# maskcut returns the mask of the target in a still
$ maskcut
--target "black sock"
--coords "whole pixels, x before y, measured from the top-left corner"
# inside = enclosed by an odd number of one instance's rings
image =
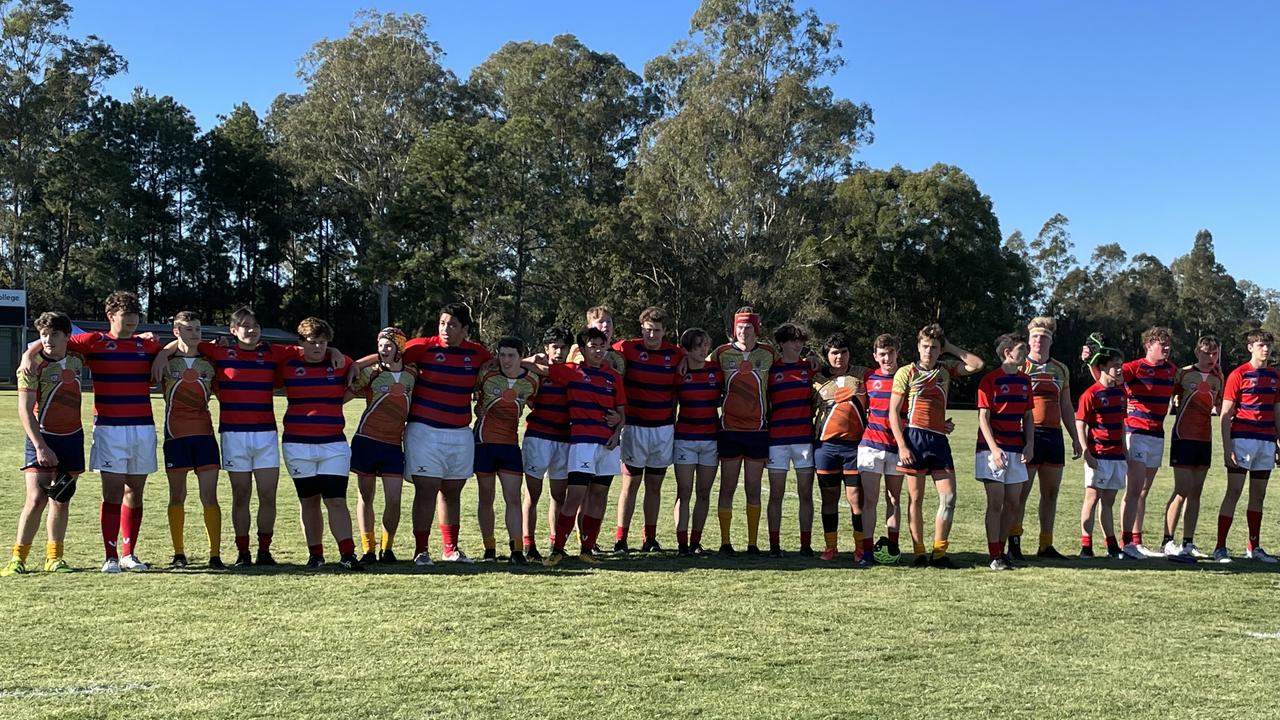
[[[835,532],[838,530],[838,513],[822,513],[821,517],[824,533]]]

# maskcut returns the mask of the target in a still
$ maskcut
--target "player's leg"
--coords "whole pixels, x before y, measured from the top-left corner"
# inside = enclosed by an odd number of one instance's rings
[[[956,500],[956,486],[954,470],[935,470],[932,475],[938,496],[938,507],[935,517],[935,533],[932,554],[930,562],[934,565],[946,565],[946,555],[949,545],[949,534],[953,523]]]
[[[47,542],[46,547],[46,557],[44,568],[45,572],[68,572],[71,568],[63,558],[69,515],[69,502],[75,491],[74,483],[69,489],[64,491],[56,498],[50,498],[47,504],[46,523]],[[72,482],[76,482],[74,476]]]
[[[1121,549],[1115,535],[1114,518],[1113,510],[1116,496],[1119,491],[1112,489],[1104,489],[1099,492],[1099,520],[1102,527],[1108,550],[1108,554],[1114,558],[1119,558],[1121,554]]]
[[[804,557],[812,557],[814,553],[812,547],[812,533],[814,513],[814,501],[813,497],[815,476],[814,468],[796,469],[798,504],[798,518],[800,549],[799,554]]]
[[[1147,467],[1138,493],[1134,515],[1133,538],[1134,543],[1144,555],[1150,557],[1160,554],[1145,548],[1143,534],[1147,499],[1157,474],[1158,468]]]
[[[1042,465],[1038,468],[1039,490],[1038,514],[1040,531],[1037,555],[1044,558],[1061,559],[1064,557],[1054,548],[1054,533],[1058,500],[1063,473],[1063,465]],[[1025,516],[1025,504],[1029,497],[1032,480],[1029,480],[1025,485],[1021,497],[1023,504],[1023,516]]]
[[[1098,492],[1096,488],[1086,485],[1080,513],[1081,550],[1080,555],[1081,559],[1086,559],[1094,557],[1093,546],[1093,537],[1095,508],[1098,504]]]
[[[543,491],[543,478],[525,474],[524,487],[522,494],[522,536],[523,552],[529,560],[541,560],[541,554],[537,552],[536,529],[538,505]]]
[[[694,502],[691,519],[690,552],[695,555],[701,555],[705,553],[701,541],[710,507],[711,497],[719,468],[713,455],[705,464],[700,462],[695,472]]]
[[[1180,554],[1181,544],[1174,541],[1179,519],[1183,513],[1187,497],[1194,481],[1193,476],[1195,470],[1189,467],[1173,466],[1174,485],[1164,510],[1163,516],[1164,534],[1162,538],[1160,549],[1167,555],[1175,555]]]
[[[762,487],[765,462],[763,458],[758,459],[747,457],[743,463],[743,486],[745,499],[748,531],[747,554],[759,554],[758,532],[762,506]]]
[[[484,549],[483,560],[490,561],[496,561],[495,513],[496,473],[477,471],[475,475],[477,484],[477,521],[482,538]]]
[[[634,514],[636,502],[641,486],[644,482],[645,467],[631,464],[635,458],[628,448],[624,450],[624,456],[629,460],[622,466],[622,479],[616,513],[617,518],[614,551],[618,553],[625,554],[629,552],[628,538],[630,522]],[[624,430],[623,442],[627,445],[633,444],[625,437],[631,433],[629,428]]]
[[[235,544],[237,549],[237,559],[233,567],[246,567],[252,564],[250,552],[250,505],[253,489],[253,473],[249,471],[243,472],[228,472],[232,498],[232,509],[231,514]]]
[[[1002,533],[1005,514],[1006,493],[1004,484],[1000,481],[982,478],[981,482],[985,492],[986,500],[986,509],[984,519],[990,566],[992,570],[1006,570],[1010,568],[1003,558],[1004,550],[1002,539]]]
[[[731,533],[733,510],[733,502],[743,465],[743,458],[740,454],[729,458],[722,448],[720,455],[720,483],[717,508],[721,539],[720,554],[731,555],[735,552],[731,542]]]
[[[769,489],[769,498],[766,510],[770,557],[782,557],[783,555],[780,545],[780,528],[782,513],[783,500],[786,490],[787,469],[777,469],[772,460],[768,469]]]
[[[1230,562],[1231,558],[1227,545],[1227,539],[1230,528],[1233,523],[1235,510],[1244,488],[1247,475],[1244,469],[1229,469],[1227,473],[1226,489],[1220,507],[1217,526],[1217,537],[1213,555],[1213,559],[1219,562]]]
[[[675,522],[679,556],[686,556],[690,553],[688,532],[690,516],[690,503],[692,499],[695,474],[697,465],[692,464],[676,464],[674,468],[676,483],[677,495],[673,510],[673,518]]]
[[[209,569],[225,569],[221,559],[222,518],[218,495],[219,467],[215,464],[196,469],[197,489],[202,509],[203,521],[209,548]]]
[[[661,547],[656,538],[658,519],[661,510],[662,496],[662,488],[666,475],[666,467],[656,467],[646,466],[644,474],[644,499],[643,503],[644,523],[642,551],[647,552],[661,551]]]
[[[1027,465],[1028,482],[1019,484],[1019,496],[1017,504],[1018,514],[1014,517],[1006,540],[1008,553],[1012,559],[1020,561],[1023,557],[1021,551],[1021,544],[1024,528],[1026,507],[1030,497],[1038,472],[1038,465]],[[1036,438],[1037,444],[1040,440],[1041,434],[1037,433]]]
[[[258,549],[255,563],[261,565],[274,565],[275,561],[270,551],[277,515],[277,503],[279,480],[279,466],[254,468],[253,474],[258,502],[257,522],[258,540]],[[271,438],[275,437],[274,433],[270,433]]]
[[[509,557],[512,564],[525,565],[525,557],[523,553],[523,518],[521,494],[522,476],[518,468],[499,470],[498,479],[500,484],[504,502],[504,517],[509,543]]]
[[[416,565],[425,566],[433,564],[429,554],[429,541],[435,514],[437,498],[442,482],[441,478],[414,474],[410,477],[415,490],[411,506],[411,521],[415,544],[414,556]]]
[[[1260,543],[1260,534],[1265,497],[1270,474],[1270,470],[1254,471],[1249,472],[1249,480],[1247,504],[1247,519],[1248,537],[1246,547],[1246,557],[1266,563],[1275,563],[1276,559],[1263,549]]]
[[[876,527],[879,499],[880,495],[881,475],[877,473],[863,472],[859,469],[859,476],[862,526],[864,537],[862,546],[863,560],[863,565],[869,565],[875,552],[876,546]]]
[[[821,560],[828,561],[834,560],[838,553],[838,533],[841,490],[843,482],[843,472],[835,469],[825,469],[817,474],[817,483],[819,488],[820,502],[820,514],[824,535],[824,550],[819,556]]]
[[[323,501],[320,484],[317,477],[313,475],[291,475],[299,503],[299,515],[308,556],[307,567],[316,570],[324,564],[323,531],[324,524],[323,511]],[[290,464],[291,472],[294,466]]]
[[[167,519],[174,555],[171,566],[177,568],[185,567],[187,563],[184,540],[185,516],[185,504],[187,497],[187,469],[167,469],[168,491]]]
[[[900,556],[900,527],[902,514],[900,504],[904,480],[904,475],[886,472],[882,475],[884,488],[886,535],[886,549],[891,556]]]
[[[860,560],[866,535],[863,528],[861,479],[859,473],[855,470],[845,469],[843,476],[845,499],[850,511],[851,527],[854,536],[855,560]]]
[[[592,476],[588,473],[570,472],[567,481],[552,481],[552,494],[557,492],[556,484],[561,484],[561,498],[556,504],[559,512],[552,523],[551,543],[553,548],[543,563],[548,566],[558,565],[565,555],[565,545],[574,525],[576,517],[585,500]]]
[[[569,484],[568,479],[562,480],[550,479],[549,484],[549,491],[548,524],[551,531],[548,539],[554,544],[558,519],[564,510]]]
[[[453,479],[445,478],[440,485],[440,529],[442,544],[442,558],[448,561],[467,563],[472,562],[460,548],[460,503],[461,493],[466,481],[462,479]]]
[[[144,491],[147,474],[126,474],[124,478],[124,489],[119,531],[121,536],[121,566],[128,570],[146,570],[148,566],[138,558],[136,552],[142,520]]]
[[[335,467],[335,463],[321,469],[326,473],[317,477],[320,487],[320,495],[328,520],[330,531],[337,544],[339,555],[339,564],[346,570],[362,570],[363,568],[355,554],[355,543],[352,537],[352,523],[346,496],[349,474],[345,468]],[[336,473],[339,469],[344,471],[340,474]]]
[[[395,536],[397,532],[401,517],[404,480],[403,475],[387,473],[382,478],[384,502],[382,515],[379,562],[395,562],[396,558],[393,549]]]
[[[908,515],[909,534],[913,545],[914,563],[915,567],[922,567],[928,565],[928,557],[923,535],[923,500],[925,488],[925,476],[915,472],[905,475],[909,498]]]
[[[587,562],[597,562],[593,550],[598,542],[598,538],[607,506],[609,490],[614,477],[610,475],[593,475],[589,483],[587,494],[582,504],[580,538],[581,543],[580,558]]]
[[[32,544],[41,522],[41,517],[48,503],[48,497],[39,484],[43,475],[46,483],[52,479],[53,471],[48,470],[37,472],[29,469],[25,474],[25,497],[23,506],[20,512],[15,540],[10,561],[0,572],[0,577],[15,574],[25,574],[30,572],[26,565]]]
[[[356,514],[358,531],[360,535],[362,555],[360,559],[362,563],[372,562],[376,560],[376,540],[374,503],[376,498],[377,476],[372,474],[357,471],[357,507]]]

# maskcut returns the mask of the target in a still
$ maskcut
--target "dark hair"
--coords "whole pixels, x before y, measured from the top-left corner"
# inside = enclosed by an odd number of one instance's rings
[[[465,328],[470,329],[473,321],[470,307],[463,303],[459,302],[455,302],[444,305],[440,310],[439,315],[450,315],[455,319]]]
[[[589,341],[595,340],[604,341],[607,345],[608,339],[603,330],[593,327],[587,327],[578,333],[576,340],[580,350],[585,349]]]
[[[873,350],[878,349],[887,349],[900,350],[900,342],[896,336],[891,334],[886,333],[877,336],[873,344]]]
[[[1245,334],[1246,346],[1259,342],[1263,342],[1270,344],[1274,344],[1274,334],[1261,328],[1256,328]]]
[[[526,343],[521,339],[514,336],[502,336],[497,343],[497,349],[500,350],[504,348],[511,348],[516,350],[518,354],[523,358],[526,353]]]
[[[1088,360],[1088,365],[1092,367],[1096,367],[1100,365],[1104,365],[1122,357],[1121,351],[1106,344],[1104,338],[1101,333],[1093,333],[1088,338],[1086,344],[1090,349],[1090,356]]]
[[[43,312],[35,321],[34,325],[38,333],[47,329],[56,332],[62,332],[65,334],[70,335],[72,331],[72,325],[69,316],[63,312]]]
[[[773,336],[775,342],[779,345],[787,342],[796,341],[804,341],[808,340],[808,333],[801,327],[794,323],[784,323],[775,329]]]
[[[330,324],[322,319],[313,316],[306,318],[299,323],[296,330],[297,334],[304,340],[315,337],[322,337],[327,340],[332,341],[334,336],[333,330]]]
[[[679,339],[680,346],[687,352],[692,352],[694,346],[700,338],[705,338],[710,345],[710,335],[703,329],[699,327],[692,327],[685,330],[681,335]]]
[[[828,336],[822,345],[821,352],[822,359],[825,361],[830,350],[835,349],[850,349],[850,344],[847,335],[841,331],[837,331]]]
[[[545,346],[558,342],[567,345],[573,344],[574,339],[573,334],[569,329],[562,325],[556,324],[546,329],[542,336],[542,345]]]
[[[1027,344],[1028,340],[1026,334],[1018,332],[1014,332],[1001,335],[997,339],[995,345],[997,360],[1003,362],[1005,354],[1014,348],[1019,344]]]
[[[229,321],[230,326],[243,326],[251,322],[255,324],[258,322],[254,312],[249,306],[241,306],[234,311],[231,315]]]
[[[200,317],[195,311],[180,311],[174,315],[173,320],[174,324],[181,322],[185,323],[198,322],[202,322]]]
[[[939,324],[933,323],[922,328],[918,333],[918,341],[929,339],[937,341],[940,345],[945,346],[947,342],[945,333]]]
[[[139,314],[141,313],[141,308],[139,300],[135,293],[127,291],[118,290],[112,293],[106,298],[105,305],[105,310],[108,315],[117,312]]]
[[[1149,343],[1156,342],[1161,342],[1168,343],[1172,342],[1173,334],[1170,328],[1162,326],[1153,326],[1142,333],[1141,340],[1144,350]]]
[[[641,325],[647,322],[662,324],[665,327],[668,321],[668,316],[665,310],[654,305],[643,310],[640,314],[638,319]]]

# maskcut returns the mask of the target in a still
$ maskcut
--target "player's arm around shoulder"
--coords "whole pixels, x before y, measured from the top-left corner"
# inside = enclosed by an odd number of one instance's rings
[[[947,345],[943,349],[943,353],[952,355],[961,361],[962,365],[955,367],[953,374],[958,377],[973,375],[981,371],[985,366],[984,360],[980,357],[948,341]]]

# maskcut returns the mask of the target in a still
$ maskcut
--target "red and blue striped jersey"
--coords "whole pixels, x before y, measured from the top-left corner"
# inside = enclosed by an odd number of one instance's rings
[[[708,363],[699,369],[689,368],[683,376],[676,376],[675,390],[679,405],[679,409],[674,430],[674,438],[684,440],[697,441],[716,440],[719,423],[718,409],[721,401],[723,379],[721,370],[718,366]]]
[[[767,375],[768,432],[770,445],[784,445],[813,443],[813,391],[812,384],[814,372],[806,359],[789,364],[780,360],[772,363]]]
[[[567,391],[564,385],[557,383],[548,376],[541,381],[530,405],[531,410],[526,418],[525,437],[539,438],[555,442],[569,442],[570,433],[569,429],[570,425]]]
[[[867,415],[867,423],[860,445],[880,450],[896,453],[898,449],[889,420],[889,411],[894,375],[882,373],[876,368],[867,372],[862,381],[866,391],[868,408]]]
[[[273,392],[277,386],[279,365],[284,361],[301,356],[297,346],[273,345],[264,341],[252,348],[223,347],[211,342],[200,342],[198,351],[215,366],[215,389],[219,402],[219,432],[251,432],[276,431]]]
[[[111,426],[154,425],[150,396],[151,382],[151,364],[162,348],[159,342],[138,337],[120,339],[105,333],[94,332],[71,335],[68,344],[68,352],[81,355],[92,374],[94,399],[94,425]]]
[[[646,347],[642,338],[615,342],[612,349],[623,357],[625,363],[624,382],[627,398],[626,416],[628,425],[655,427],[673,424],[675,417],[675,402],[674,381],[677,367],[685,356],[685,350],[664,340],[657,349],[651,350]]]
[[[626,396],[622,377],[610,367],[593,368],[585,364],[571,363],[552,364],[549,369],[549,377],[553,382],[566,388],[570,421],[570,443],[607,444],[615,430],[607,425],[606,411],[620,408],[625,410]]]
[[[1095,383],[1079,398],[1076,418],[1086,424],[1087,450],[1094,458],[1112,460],[1126,460],[1124,444],[1125,390],[1120,387],[1106,388],[1099,383]]]
[[[472,393],[481,368],[493,356],[481,345],[468,340],[455,347],[450,347],[438,335],[425,338],[416,338],[408,342],[403,353],[403,362],[416,365],[417,371],[408,421],[439,428],[469,428],[472,418]]]
[[[1025,448],[1026,435],[1024,425],[1025,415],[1032,407],[1032,378],[1023,372],[1007,373],[1000,367],[983,377],[978,386],[978,408],[989,410],[989,420],[996,445],[1006,452],[1021,453]],[[991,450],[980,430],[975,448],[979,452]]]
[[[1159,437],[1164,437],[1163,423],[1168,412],[1178,370],[1177,366],[1167,360],[1158,365],[1152,365],[1143,358],[1125,363],[1123,367],[1123,377],[1128,400],[1127,415],[1125,421],[1126,431]]]
[[[332,362],[327,358],[319,362],[307,362],[299,356],[280,363],[278,371],[288,402],[283,421],[282,441],[288,443],[322,443],[345,442],[343,405],[347,387],[344,369],[334,369]],[[344,368],[351,360],[344,357]]]
[[[1228,377],[1224,392],[1224,399],[1236,403],[1236,413],[1230,425],[1231,438],[1275,440],[1275,406],[1277,399],[1277,388],[1280,377],[1274,369],[1267,367],[1254,369],[1250,363],[1245,363],[1233,370]]]

